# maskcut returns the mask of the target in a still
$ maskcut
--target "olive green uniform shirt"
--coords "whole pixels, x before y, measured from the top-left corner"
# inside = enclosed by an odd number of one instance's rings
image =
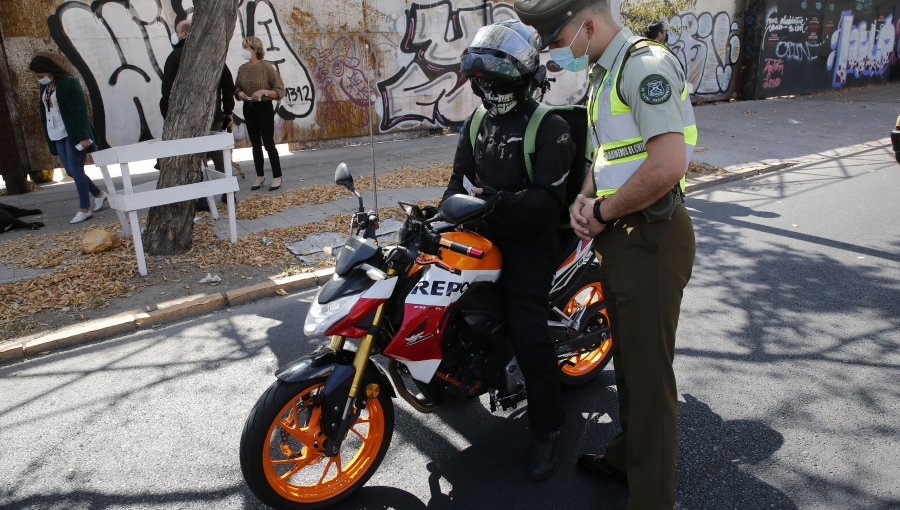
[[[684,133],[684,122],[680,104],[680,98],[685,86],[685,75],[680,62],[670,51],[656,45],[650,45],[634,52],[629,58],[621,72],[619,88],[622,97],[632,110],[632,114],[644,140],[648,141],[655,136],[670,132]],[[623,27],[610,43],[598,61],[592,67],[588,76],[595,96],[603,78],[607,80],[605,90],[613,86],[614,75],[607,75],[607,70],[611,68],[622,53],[627,50],[627,42],[634,34],[628,29]],[[672,92],[668,100],[659,104],[649,104],[641,99],[641,88],[643,80],[652,75],[659,75],[669,82]],[[592,137],[594,148],[598,145],[597,139]]]

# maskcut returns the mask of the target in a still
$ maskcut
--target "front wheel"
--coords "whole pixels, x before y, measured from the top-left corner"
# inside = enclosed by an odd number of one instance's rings
[[[355,423],[351,426],[337,456],[329,458],[323,454],[325,437],[321,424],[321,393],[325,385],[324,379],[291,383],[277,381],[262,395],[248,417],[240,442],[240,462],[243,475],[249,487],[258,498],[272,507],[288,509],[311,509],[327,507],[349,496],[369,479],[381,463],[389,446],[393,432],[394,410],[390,396],[382,390],[376,397],[366,400]]]
[[[613,343],[613,339],[611,335],[593,350],[588,352],[583,352],[559,363],[561,381],[564,385],[573,386],[585,384],[593,380],[608,364],[612,357],[611,350]],[[574,292],[564,306],[563,312],[569,316],[588,306],[592,306],[604,300],[598,272],[595,268],[591,268],[588,272],[583,285]],[[587,331],[609,327],[610,322],[607,310],[604,306],[596,312],[593,317],[584,318],[592,322],[589,326]]]

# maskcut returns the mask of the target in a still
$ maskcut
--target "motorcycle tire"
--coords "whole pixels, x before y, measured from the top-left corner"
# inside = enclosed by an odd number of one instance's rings
[[[315,509],[328,507],[346,498],[366,483],[382,462],[391,441],[394,423],[394,406],[388,391],[381,391],[375,398],[369,398],[359,413],[359,417],[349,430],[338,455],[332,458],[323,455],[324,435],[321,429],[321,410],[318,395],[325,386],[325,378],[291,383],[277,381],[260,397],[247,419],[240,442],[240,464],[245,481],[254,494],[264,503],[279,509]]]
[[[612,359],[612,352],[613,338],[610,336],[595,349],[591,351],[582,353],[559,363],[561,384],[568,386],[578,386],[590,382],[600,374]],[[580,278],[578,284],[574,286],[574,290],[559,300],[562,309],[568,316],[579,308],[593,304],[604,299],[600,281],[599,269],[595,265],[591,265]],[[596,321],[589,328],[607,327],[610,323],[609,315],[605,307],[599,310],[594,318],[587,319]]]

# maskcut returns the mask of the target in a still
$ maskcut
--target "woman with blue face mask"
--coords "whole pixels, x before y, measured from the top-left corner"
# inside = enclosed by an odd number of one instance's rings
[[[86,153],[95,150],[96,135],[88,117],[87,108],[80,82],[53,60],[44,56],[36,56],[30,61],[29,68],[40,85],[41,108],[40,113],[50,153],[58,156],[67,174],[74,180],[79,199],[79,208],[70,223],[79,223],[91,217],[94,211],[99,211],[107,197],[87,176],[84,169]],[[95,204],[91,209],[90,196],[95,197]]]

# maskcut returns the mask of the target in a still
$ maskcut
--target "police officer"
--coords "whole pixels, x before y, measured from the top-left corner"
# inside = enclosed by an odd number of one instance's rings
[[[556,467],[559,430],[563,422],[558,366],[548,328],[550,287],[557,261],[559,212],[565,210],[565,176],[573,160],[575,149],[567,122],[552,112],[542,119],[538,129],[531,177],[527,174],[523,144],[529,119],[538,106],[532,97],[535,87],[544,84],[545,70],[539,63],[539,37],[535,30],[518,21],[509,20],[482,27],[462,55],[461,70],[488,111],[477,131],[474,147],[470,138],[471,117],[464,125],[455,155],[452,175],[443,198],[459,193],[479,195],[493,204],[493,209],[479,230],[501,250],[503,266],[500,282],[509,328],[518,362],[526,382],[529,424],[532,430],[533,443],[528,463],[528,475],[537,481],[548,478]]]
[[[672,364],[683,289],[690,278],[695,251],[694,231],[683,203],[684,172],[698,135],[681,64],[663,45],[636,37],[614,21],[607,0],[517,0],[513,6],[523,21],[537,28],[556,63],[572,71],[583,71],[591,63],[588,113],[594,144],[593,170],[570,209],[571,224],[582,239],[594,238],[594,247],[601,261],[602,283],[616,340],[614,358],[619,400],[621,430],[608,444],[604,454],[579,456],[579,468],[628,485],[630,492],[629,509],[673,508],[677,443],[677,388]]]

